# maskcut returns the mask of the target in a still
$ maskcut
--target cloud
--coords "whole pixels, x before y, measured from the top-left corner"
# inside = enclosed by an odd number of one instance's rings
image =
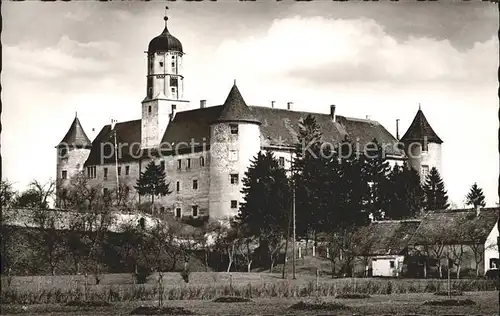
[[[499,56],[495,38],[482,43],[476,43],[473,48],[463,51],[456,48],[447,40],[439,40],[429,37],[411,37],[399,40],[387,33],[385,29],[374,20],[365,18],[348,20],[340,19],[329,19],[321,17],[308,18],[294,17],[274,21],[266,35],[261,38],[252,37],[239,40],[226,41],[218,49],[219,60],[225,60],[225,70],[251,69],[259,75],[293,78],[317,83],[340,82],[372,82],[377,81],[410,83],[436,81],[459,81],[484,80],[484,71],[493,70],[492,76],[497,65],[495,56]]]
[[[111,57],[116,54],[119,48],[117,44],[109,41],[83,43],[72,40],[66,36],[62,36],[56,46],[50,47],[37,47],[30,43],[24,43],[16,46],[10,45],[4,45],[4,59],[5,71],[9,76],[14,75],[28,76],[33,79],[56,79],[76,77],[94,77],[99,74],[103,74],[114,70],[114,66]]]

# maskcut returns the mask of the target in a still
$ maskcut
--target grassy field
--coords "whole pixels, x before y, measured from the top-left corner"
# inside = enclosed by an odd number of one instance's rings
[[[330,315],[410,315],[498,315],[498,290],[490,292],[480,292],[466,293],[459,299],[470,299],[477,304],[470,306],[452,306],[440,307],[423,305],[425,301],[446,299],[427,293],[394,294],[388,295],[374,295],[365,299],[337,299],[330,297],[320,298],[324,302],[333,302],[345,305],[348,310],[294,310],[289,307],[301,301],[314,303],[316,299],[282,298],[271,299],[265,298],[252,299],[250,303],[216,303],[210,300],[172,301],[165,302],[166,307],[181,307],[193,314],[202,315]],[[2,315],[18,314],[33,315],[33,314],[68,315],[129,315],[133,309],[141,305],[155,305],[155,300],[146,302],[131,302],[113,303],[110,307],[94,308],[80,308],[65,306],[61,304],[32,305],[24,307],[17,305],[2,305]]]
[[[317,278],[308,274],[298,274],[296,280],[292,280],[290,274],[286,280],[281,279],[281,274],[257,273],[230,273],[199,272],[190,274],[190,281],[186,284],[179,273],[165,273],[163,280],[163,300],[209,300],[222,296],[232,295],[251,298],[307,298],[317,296],[334,297],[339,294],[351,293],[382,294],[431,293],[448,290],[447,280],[420,279],[395,279],[363,278],[333,279],[328,276]],[[157,275],[153,274],[149,278],[147,284],[133,284],[132,274],[106,274],[99,285],[95,285],[92,276],[87,277],[89,284],[85,287],[85,276],[62,276],[12,277],[9,286],[6,279],[2,277],[1,301],[5,304],[64,304],[70,301],[79,300],[90,300],[110,302],[126,302],[149,301],[158,299],[158,292]],[[468,292],[498,290],[497,284],[491,280],[451,280],[451,290]]]

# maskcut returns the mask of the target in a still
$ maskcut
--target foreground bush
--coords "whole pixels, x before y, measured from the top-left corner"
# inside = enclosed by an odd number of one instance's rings
[[[131,315],[192,315],[193,313],[181,307],[163,307],[145,306],[141,306],[139,307],[134,309],[131,313]]]
[[[347,310],[351,309],[347,306],[338,303],[322,302],[310,303],[301,301],[291,306],[290,309],[299,310],[305,310],[309,311],[320,310],[326,310],[330,311],[337,310]]]
[[[469,299],[463,300],[450,299],[448,300],[437,300],[424,302],[423,306],[424,305],[441,306],[464,306],[475,305],[475,302]]]
[[[447,292],[446,281],[438,280],[390,280],[381,280],[373,279],[359,280],[355,283],[349,279],[343,279],[335,282],[319,283],[316,289],[315,282],[303,283],[295,283],[287,281],[281,281],[256,284],[214,284],[165,286],[163,293],[163,300],[212,300],[218,297],[229,296],[237,296],[247,298],[302,297],[328,296],[333,297],[344,294],[364,294],[368,295],[375,294],[426,293]],[[154,284],[140,284],[106,285],[102,284],[89,286],[85,297],[82,287],[72,288],[52,288],[36,289],[11,287],[7,288],[2,287],[0,301],[4,304],[30,304],[67,303],[71,301],[98,301],[113,302],[158,300],[158,286]],[[452,291],[491,291],[496,289],[496,281],[488,280],[453,280],[451,283]]]

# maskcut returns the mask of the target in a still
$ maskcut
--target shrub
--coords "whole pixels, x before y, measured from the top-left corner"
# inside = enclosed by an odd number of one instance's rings
[[[84,307],[106,307],[111,306],[111,304],[107,302],[103,301],[81,301],[78,300],[74,301],[70,301],[64,305],[67,305],[65,306]]]
[[[226,296],[224,297],[219,297],[214,300],[213,301],[213,302],[226,303],[241,303],[252,302],[250,299],[242,297],[236,296]]]
[[[367,294],[353,293],[343,293],[345,294],[340,294],[336,296],[336,298],[345,299],[361,299],[370,298],[371,296]]]
[[[290,309],[299,310],[306,310],[310,311],[319,310],[327,310],[331,311],[336,310],[347,310],[351,309],[349,307],[342,304],[336,303],[329,303],[325,302],[315,303],[311,303],[301,301],[297,303],[290,306]]]
[[[131,313],[131,315],[190,315],[194,314],[192,312],[181,307],[163,307],[161,308],[153,306],[142,306],[135,308]]]
[[[451,292],[450,290],[450,295],[453,296],[462,296],[464,292],[456,290],[452,290]],[[441,296],[447,296],[449,295],[448,291],[440,291],[435,293],[434,294],[434,295]]]
[[[184,270],[180,272],[181,276],[185,283],[189,283],[189,280],[190,272],[189,268],[188,268],[184,269]]]
[[[448,300],[441,300],[427,301],[423,303],[423,305],[442,306],[464,306],[475,305],[475,302],[469,299],[463,300],[450,299]]]

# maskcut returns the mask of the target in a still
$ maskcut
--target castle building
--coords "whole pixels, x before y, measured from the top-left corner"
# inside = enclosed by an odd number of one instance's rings
[[[91,182],[101,184],[104,190],[115,190],[119,184],[125,185],[131,192],[140,174],[151,161],[162,165],[165,169],[172,193],[158,199],[156,209],[177,217],[199,217],[226,218],[236,215],[241,201],[242,179],[251,161],[259,151],[272,151],[282,167],[290,169],[299,128],[299,120],[311,114],[319,125],[324,141],[337,144],[347,137],[361,147],[375,139],[384,146],[386,157],[392,165],[401,163],[408,158],[408,151],[421,153],[420,158],[409,158],[410,164],[422,172],[433,166],[440,166],[440,146],[442,142],[429,125],[420,109],[402,141],[406,143],[404,151],[398,145],[399,141],[381,124],[374,120],[351,118],[337,115],[335,105],[330,105],[330,114],[295,111],[290,101],[285,109],[263,106],[247,105],[235,82],[222,105],[207,106],[206,101],[201,99],[198,106],[184,99],[183,47],[180,41],[169,32],[165,16],[165,27],[162,33],[150,41],[147,53],[146,96],[142,103],[142,117],[136,120],[114,123],[103,127],[93,141],[89,141],[77,116],[57,149],[57,179],[67,186],[72,176],[83,171]],[[414,147],[409,143],[416,141],[420,146]]]

